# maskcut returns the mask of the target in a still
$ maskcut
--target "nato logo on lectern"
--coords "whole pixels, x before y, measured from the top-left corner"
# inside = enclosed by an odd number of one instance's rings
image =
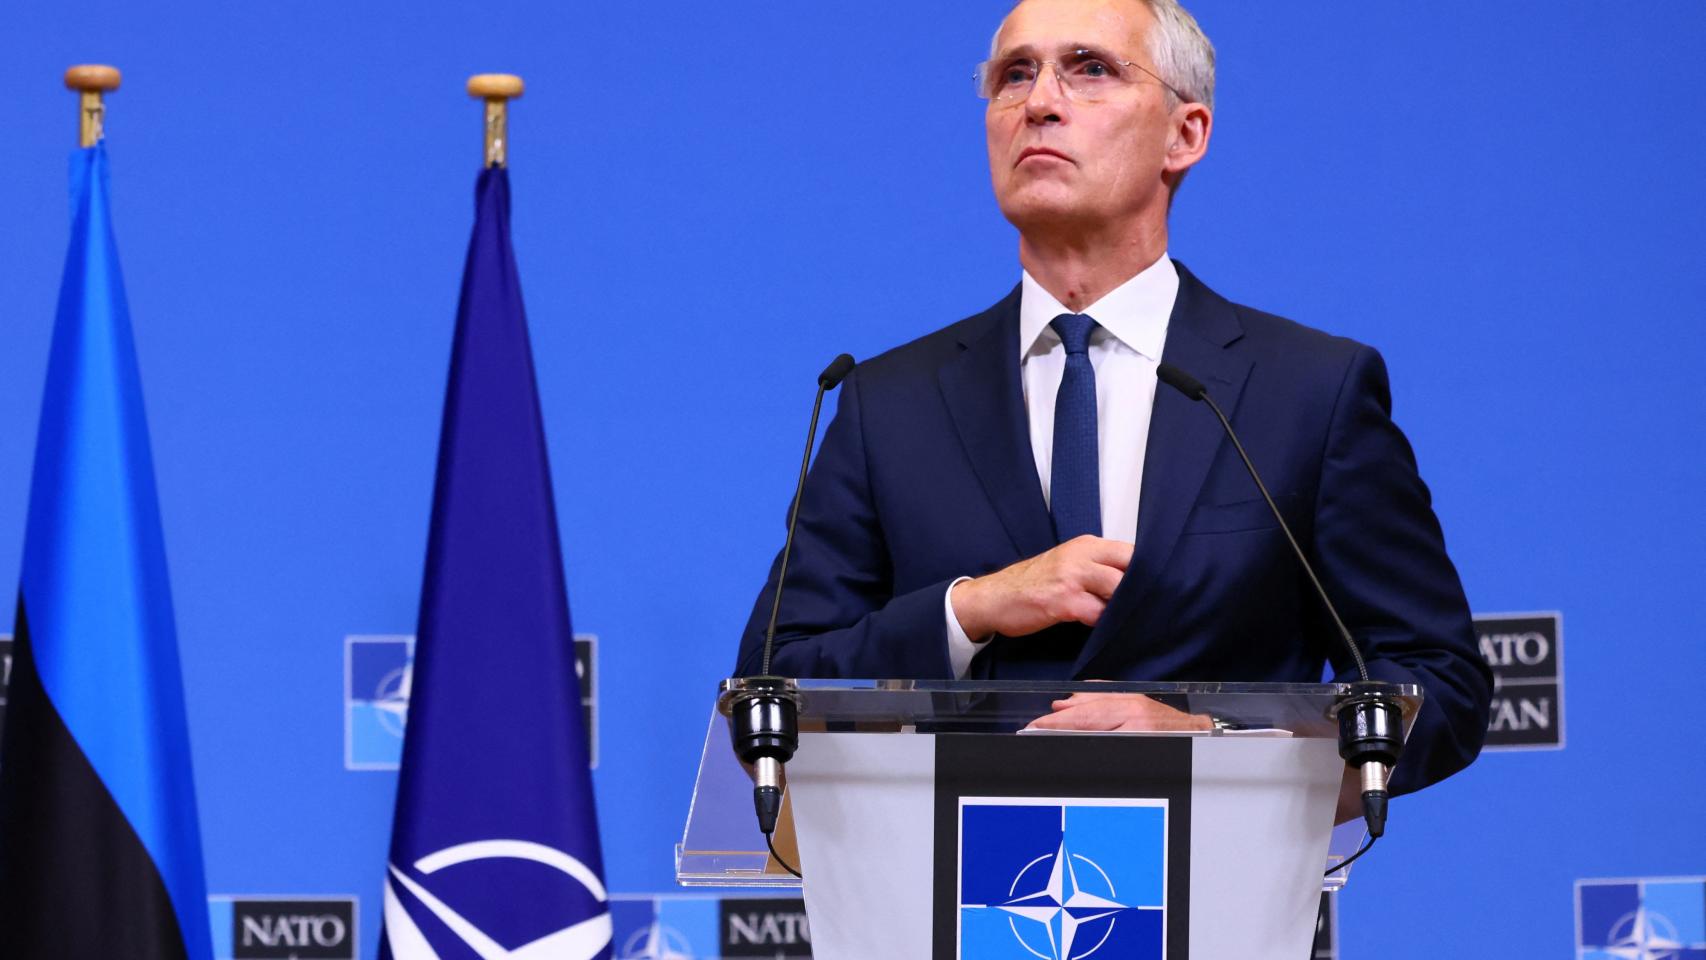
[[[935,737],[934,862],[932,909],[933,956],[986,960],[1186,960],[1190,953],[1192,743],[1186,738],[1019,736],[1002,738],[943,732]]]
[[[410,635],[353,635],[345,637],[345,768],[351,770],[396,770],[399,766],[411,687],[414,637]],[[575,666],[592,767],[597,767],[597,636],[589,634],[575,635]]]
[[[1165,955],[1167,842],[1167,805],[1165,800],[1066,798],[961,797],[959,873],[959,957],[981,960],[1084,960],[1095,957],[1159,960]]]
[[[1479,615],[1473,619],[1480,650],[1494,673],[1494,688],[1486,745],[1486,749],[1555,749],[1564,746],[1561,613],[1556,612]]]
[[[1657,878],[1579,880],[1576,885],[1576,960],[1706,960],[1706,877],[1669,877]]]

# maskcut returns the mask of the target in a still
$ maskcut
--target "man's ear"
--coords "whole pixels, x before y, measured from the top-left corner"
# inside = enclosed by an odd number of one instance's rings
[[[1170,173],[1181,175],[1203,158],[1207,151],[1213,124],[1212,112],[1205,104],[1190,102],[1180,104],[1173,112],[1174,134],[1167,151],[1165,169]]]

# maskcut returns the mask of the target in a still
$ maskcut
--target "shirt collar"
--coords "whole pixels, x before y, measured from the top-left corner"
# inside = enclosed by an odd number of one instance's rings
[[[1092,339],[1109,334],[1149,360],[1160,361],[1168,324],[1179,286],[1178,272],[1165,252],[1157,261],[1079,312],[1092,317],[1101,329]],[[1062,313],[1072,313],[1027,272],[1023,271],[1020,311],[1020,360],[1037,350],[1045,352],[1060,340],[1049,323]]]

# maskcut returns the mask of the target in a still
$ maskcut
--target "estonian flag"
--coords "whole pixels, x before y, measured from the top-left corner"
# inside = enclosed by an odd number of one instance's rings
[[[15,630],[14,661],[0,763],[0,954],[9,960],[107,960],[114,957],[211,959],[209,922],[179,661],[155,484],[133,341],[109,216],[106,151],[99,145],[72,154],[73,227],[52,343],[33,474]]]
[[[508,171],[493,166],[478,178],[476,222],[467,258],[445,406],[408,716],[386,883],[381,956],[401,960],[495,957],[583,960],[610,957],[612,938],[548,461],[524,311],[510,238]]]

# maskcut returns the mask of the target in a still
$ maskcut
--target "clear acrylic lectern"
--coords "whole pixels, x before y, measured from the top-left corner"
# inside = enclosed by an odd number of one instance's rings
[[[1344,766],[1338,755],[1335,708],[1351,687],[1333,684],[801,680],[795,686],[800,722],[800,747],[790,763],[777,851],[800,870],[818,960],[999,956],[1021,945],[1020,956],[1083,956],[1097,942],[1113,956],[1300,958],[1308,948],[1320,889],[1343,885],[1347,870],[1321,875],[1358,849],[1364,837],[1360,820],[1333,828]],[[744,681],[724,681],[710,722],[685,832],[676,852],[678,882],[688,886],[801,887],[768,851],[754,815],[751,780],[731,750],[727,711]],[[1178,727],[1183,713],[1210,720],[1211,728],[1058,734],[1027,727],[1074,693],[1147,698],[1173,709],[1148,711],[1158,727]],[[1422,697],[1418,686],[1395,688],[1403,702],[1405,735]]]

